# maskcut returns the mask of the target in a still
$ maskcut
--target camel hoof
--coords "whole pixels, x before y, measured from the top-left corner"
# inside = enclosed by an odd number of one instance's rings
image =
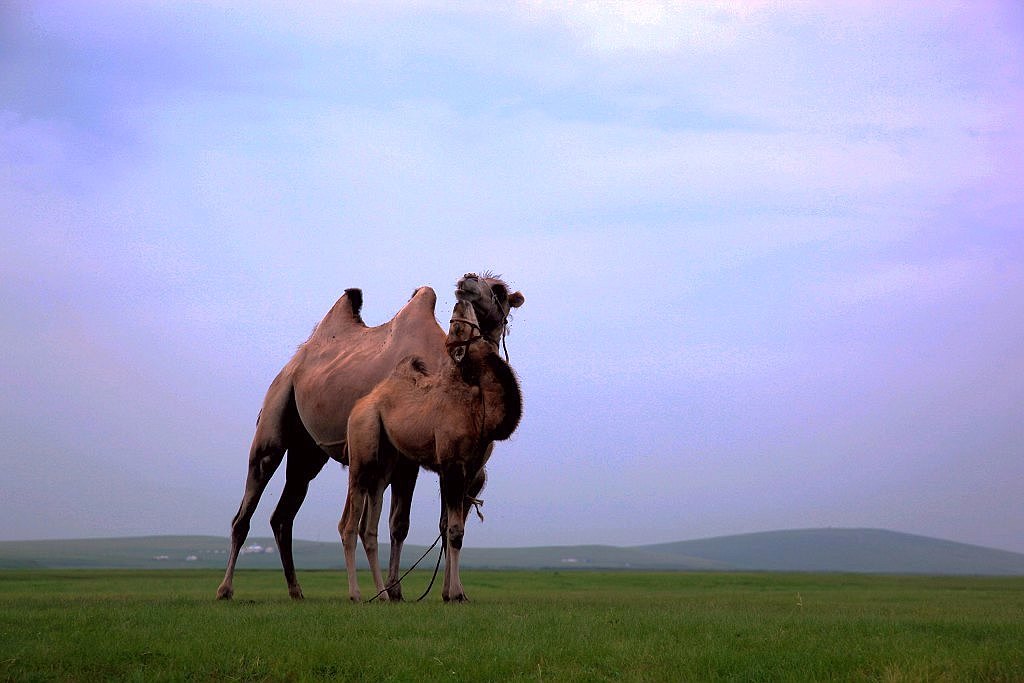
[[[459,603],[468,603],[469,601],[468,597],[463,593],[458,594],[450,596],[444,596],[443,599],[446,603],[450,602]]]
[[[403,593],[400,586],[396,586],[387,590],[386,595],[390,601],[395,602],[400,602],[404,601]]]
[[[357,604],[361,602],[361,597],[358,593],[354,595],[350,595],[349,597],[349,601],[354,604]]]
[[[218,588],[217,595],[217,600],[232,600],[234,591],[232,587],[223,585]]]
[[[304,600],[304,595],[300,586],[297,586],[289,588],[289,596],[294,600]]]

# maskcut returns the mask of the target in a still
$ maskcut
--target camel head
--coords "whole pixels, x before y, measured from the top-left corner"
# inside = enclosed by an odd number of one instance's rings
[[[506,331],[510,310],[521,306],[525,299],[521,292],[510,293],[508,285],[501,279],[489,273],[478,274],[468,273],[458,281],[455,294],[459,302],[466,302],[472,305],[478,322],[480,334],[495,345],[499,344]]]

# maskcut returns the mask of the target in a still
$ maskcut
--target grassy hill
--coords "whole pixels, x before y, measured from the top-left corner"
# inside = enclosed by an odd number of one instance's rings
[[[741,570],[939,574],[1024,575],[1024,554],[1016,553],[927,537],[876,529],[834,529],[830,528],[766,532],[644,546],[644,550],[683,557],[697,556]]]
[[[797,571],[934,574],[1024,575],[1024,554],[889,531],[868,529],[812,529],[768,532],[632,547],[594,545],[521,548],[465,548],[463,566],[483,568],[509,568],[713,570]],[[226,561],[227,539],[213,536],[158,536],[127,538],[0,542],[0,568],[224,568]],[[296,565],[306,569],[343,569],[340,541],[327,543],[297,540],[294,544]],[[279,568],[279,559],[272,538],[249,538],[247,549],[239,560],[239,568]],[[408,565],[424,551],[423,546],[407,546],[403,557]],[[382,545],[381,556],[385,562],[389,549]]]

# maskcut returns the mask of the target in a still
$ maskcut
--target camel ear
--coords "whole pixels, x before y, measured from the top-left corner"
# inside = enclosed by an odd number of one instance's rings
[[[518,291],[508,296],[510,297],[508,298],[509,305],[513,308],[517,308],[523,305],[525,300],[524,295]]]

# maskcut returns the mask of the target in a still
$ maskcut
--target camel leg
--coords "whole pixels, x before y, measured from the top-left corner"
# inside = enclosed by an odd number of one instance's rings
[[[463,589],[459,574],[459,561],[464,535],[466,483],[465,473],[461,471],[448,471],[441,474],[441,495],[444,512],[442,516],[443,533],[446,541],[446,553],[445,578],[442,596],[444,601],[464,602],[468,600]]]
[[[304,597],[296,575],[293,556],[292,536],[294,519],[307,494],[310,481],[320,472],[327,461],[328,456],[314,444],[307,434],[304,438],[293,438],[295,444],[289,449],[286,468],[286,482],[277,506],[271,517],[270,521],[277,545],[290,596],[298,601]]]
[[[356,570],[356,552],[358,527],[362,518],[366,494],[357,488],[350,469],[350,482],[341,520],[338,527],[341,536],[344,553],[349,592],[349,599],[353,602],[359,602],[361,598]]]
[[[285,453],[292,444],[292,436],[299,433],[293,425],[301,426],[295,405],[290,371],[287,366],[274,379],[267,391],[258,418],[249,456],[248,471],[244,495],[238,510],[232,522],[231,539],[227,569],[224,578],[217,591],[217,599],[231,599],[233,595],[233,577],[239,553],[248,535],[251,519],[268,482],[281,463]]]
[[[486,472],[482,466],[466,488],[465,492],[461,518],[464,531],[466,521],[473,502],[482,490],[486,482]],[[443,550],[446,557],[451,557],[451,548],[448,538],[448,521],[449,517],[448,509],[442,492],[439,529],[442,540]],[[451,591],[452,572],[449,571],[449,565],[446,561],[446,567],[443,582],[443,595],[448,595]]]
[[[390,548],[389,571],[386,583],[390,600],[403,601],[402,587],[399,580],[401,556],[405,540],[408,534],[410,523],[411,502],[420,467],[415,462],[400,457],[391,476],[391,506],[389,522],[390,530]]]
[[[226,573],[217,591],[217,599],[230,600],[233,596],[233,578],[239,553],[244,544],[250,529],[250,523],[259,501],[270,479],[282,461],[285,449],[279,441],[268,443],[259,443],[258,437],[254,442],[250,452],[247,477],[244,494],[238,510],[232,521],[230,549]]]
[[[350,416],[347,433],[348,439],[349,467],[348,490],[343,514],[338,527],[341,536],[345,558],[350,600],[357,603],[361,600],[356,571],[356,555],[357,535],[362,536],[369,560],[370,556],[366,535],[370,519],[365,508],[373,508],[373,503],[367,500],[371,494],[382,493],[387,480],[384,471],[380,468],[381,432],[380,418],[373,407],[357,407]],[[375,523],[379,521],[379,508],[383,505],[378,505],[377,517]],[[375,537],[372,554],[376,555]],[[375,580],[379,580],[379,564]]]
[[[389,595],[384,590],[384,584],[380,567],[378,553],[378,536],[379,522],[383,505],[383,494],[387,484],[386,479],[382,478],[378,480],[376,488],[366,495],[366,503],[359,526],[359,533],[371,572],[376,590],[382,600],[389,600]]]

